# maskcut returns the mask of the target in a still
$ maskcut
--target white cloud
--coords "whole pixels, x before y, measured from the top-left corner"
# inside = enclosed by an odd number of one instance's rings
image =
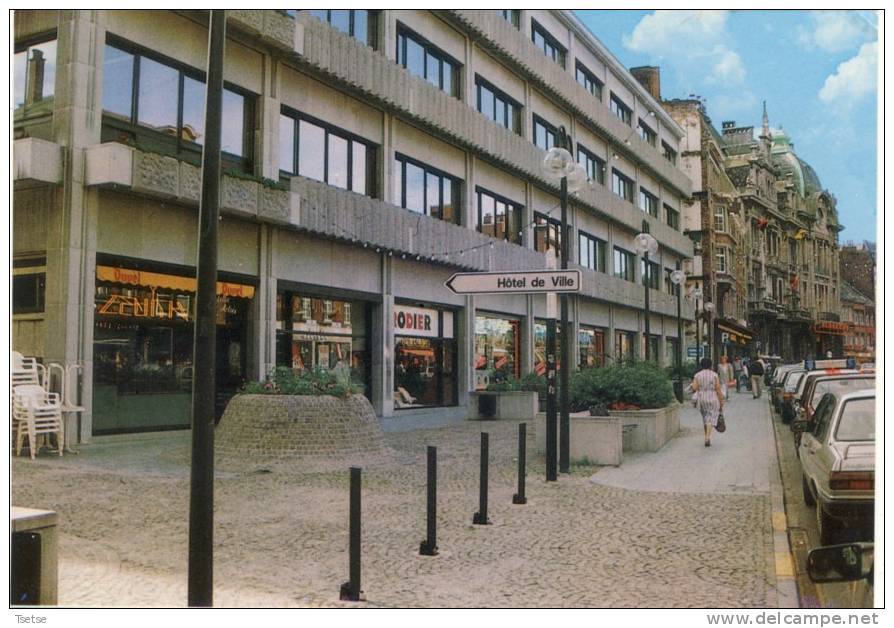
[[[860,44],[868,40],[877,38],[877,29],[870,21],[870,17],[861,11],[814,11],[810,12],[810,23],[806,26],[800,26],[797,31],[797,40],[806,48],[811,49],[816,47],[827,52],[840,52],[856,48]]]
[[[819,92],[819,99],[828,104],[836,105],[841,108],[849,108],[866,95],[875,94],[877,78],[878,46],[877,42],[864,43],[856,56],[840,64],[836,69],[836,73],[828,76]]]
[[[726,27],[729,12],[722,10],[659,10],[642,18],[631,33],[622,37],[623,45],[632,51],[647,54],[664,61],[682,73],[702,77],[708,83],[742,84],[747,72],[740,56],[725,44],[729,37]]]

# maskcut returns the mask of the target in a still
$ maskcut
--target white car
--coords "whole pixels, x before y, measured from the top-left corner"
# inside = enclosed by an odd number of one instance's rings
[[[863,531],[872,529],[874,510],[875,434],[875,391],[870,389],[841,394],[827,393],[817,405],[812,422],[796,421],[792,428],[803,432],[799,449],[799,456],[802,468],[802,485],[805,504],[815,506],[821,545],[829,545],[843,528],[856,528]]]

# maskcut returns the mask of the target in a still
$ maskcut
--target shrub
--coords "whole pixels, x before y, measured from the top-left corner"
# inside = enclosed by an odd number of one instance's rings
[[[685,362],[680,366],[670,366],[665,369],[669,377],[674,378],[679,375],[686,379],[686,378],[691,379],[699,369],[697,362]]]
[[[245,384],[242,392],[248,394],[271,394],[311,396],[318,395],[329,395],[342,398],[363,392],[363,385],[353,380],[347,372],[326,370],[318,368],[295,373],[290,367],[277,367],[269,371],[265,382],[249,382]]]
[[[570,403],[576,411],[584,410],[595,404],[602,403],[610,407],[622,404],[649,409],[666,407],[673,398],[672,384],[665,371],[653,362],[629,362],[600,368],[582,370],[572,374],[570,390]]]
[[[495,392],[530,391],[537,392],[541,395],[545,395],[547,387],[546,379],[545,375],[537,375],[534,371],[524,375],[520,378],[510,375],[501,377],[491,381],[485,390]]]

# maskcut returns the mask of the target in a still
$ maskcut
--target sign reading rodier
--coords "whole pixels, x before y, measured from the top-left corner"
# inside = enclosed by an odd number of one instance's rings
[[[468,273],[456,273],[445,283],[446,287],[458,294],[485,294],[571,292],[579,292],[581,287],[581,274],[579,270],[547,270],[543,271],[519,271]]]

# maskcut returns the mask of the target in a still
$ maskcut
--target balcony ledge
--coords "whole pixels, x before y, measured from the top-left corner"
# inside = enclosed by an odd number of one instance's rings
[[[16,188],[24,188],[46,184],[55,185],[61,184],[63,169],[62,148],[59,144],[36,138],[30,137],[14,141],[13,149],[14,167],[13,181]]]

